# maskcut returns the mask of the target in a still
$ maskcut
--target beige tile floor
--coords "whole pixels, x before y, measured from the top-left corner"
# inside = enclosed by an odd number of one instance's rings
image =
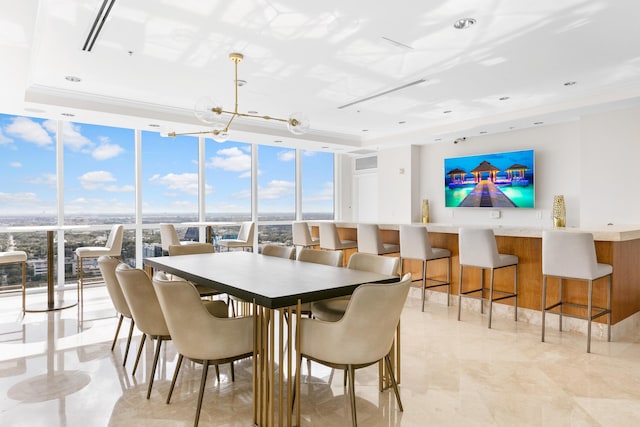
[[[402,375],[400,388],[405,412],[399,412],[392,393],[377,391],[377,368],[371,367],[356,372],[357,415],[362,426],[640,426],[640,334],[621,338],[611,344],[594,338],[591,355],[585,353],[585,336],[549,329],[548,343],[540,343],[540,327],[495,316],[493,330],[486,329],[486,316],[466,311],[462,322],[456,320],[457,308],[429,302],[424,313],[420,313],[418,293],[412,292],[402,316]],[[122,367],[127,323],[121,332],[121,338],[113,353],[110,347],[116,324],[114,313],[104,287],[95,287],[86,290],[84,322],[79,325],[76,308],[50,313],[31,313],[21,318],[18,296],[0,297],[0,426],[192,426],[201,369],[199,365],[186,364],[183,368],[170,405],[164,403],[177,357],[175,348],[170,344],[163,350],[151,398],[145,399],[152,350],[148,349],[134,378],[131,372],[140,335],[136,333],[126,367]],[[252,421],[251,363],[250,359],[236,363],[236,382],[230,382],[228,366],[222,366],[220,384],[211,369],[205,394],[200,426],[250,426]],[[350,426],[350,414],[341,373],[314,364],[302,388],[302,426]],[[30,301],[44,296],[32,295]]]

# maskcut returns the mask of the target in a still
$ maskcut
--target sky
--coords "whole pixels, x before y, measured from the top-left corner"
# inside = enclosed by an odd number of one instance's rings
[[[64,176],[64,215],[113,214],[134,214],[135,198],[135,135],[134,130],[62,121]],[[56,135],[57,121],[0,114],[0,215],[31,214],[56,215]],[[143,216],[164,213],[183,213],[197,216],[198,198],[198,139],[187,136],[166,139],[155,132],[142,131],[142,194]],[[205,143],[205,201],[207,213],[251,213],[251,144],[231,141],[219,144],[208,138]],[[284,147],[260,145],[258,149],[258,174],[259,214],[289,212],[295,214],[295,150]],[[333,153],[302,151],[303,212],[333,212]]]

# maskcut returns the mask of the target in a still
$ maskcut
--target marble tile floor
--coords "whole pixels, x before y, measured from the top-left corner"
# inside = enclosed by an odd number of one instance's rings
[[[456,321],[457,307],[428,302],[424,313],[420,312],[418,292],[412,292],[402,316],[402,374],[400,390],[405,412],[399,412],[392,391],[378,392],[376,366],[356,371],[356,390],[359,426],[636,426],[640,417],[640,333],[609,343],[594,338],[591,355],[585,352],[586,339],[583,335],[548,329],[548,342],[540,343],[540,327],[495,316],[493,330],[488,330],[486,316],[466,311],[462,322]],[[126,367],[121,367],[128,326],[126,320],[114,353],[110,348],[117,320],[104,287],[86,288],[84,321],[79,324],[77,307],[50,313],[29,313],[22,319],[19,296],[0,296],[0,426],[192,426],[202,367],[188,363],[184,364],[170,405],[164,403],[177,358],[176,350],[171,343],[163,349],[150,400],[146,399],[147,373],[153,358],[152,348],[147,348],[135,377],[131,373],[140,336],[138,331],[134,337]],[[214,369],[209,374],[199,426],[250,426],[252,422],[251,358],[236,363],[236,381],[231,383],[229,366],[222,366],[220,384],[215,379]],[[302,426],[350,426],[349,402],[345,395],[342,373],[314,364],[309,377],[303,367],[302,408]],[[66,291],[69,297],[75,297],[75,291]],[[44,295],[29,295],[31,301]]]

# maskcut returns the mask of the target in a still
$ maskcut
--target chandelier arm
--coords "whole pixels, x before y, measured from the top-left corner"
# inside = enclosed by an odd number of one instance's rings
[[[270,120],[288,123],[289,121],[288,119],[284,119],[272,117],[267,115],[258,115],[243,113],[237,113],[236,115],[241,117],[258,118],[266,120]]]
[[[172,137],[190,135],[197,135],[210,134],[214,134],[215,130],[208,130],[206,131],[185,132],[178,133],[176,132],[168,132],[165,136]]]

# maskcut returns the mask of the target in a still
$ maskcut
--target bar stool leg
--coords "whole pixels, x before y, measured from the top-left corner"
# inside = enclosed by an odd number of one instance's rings
[[[459,294],[458,305],[458,319],[456,320],[460,321],[461,313],[462,290],[462,288],[463,268],[463,267],[464,266],[460,265],[459,279],[458,296]]]
[[[592,299],[593,281],[589,279],[588,286],[588,317],[587,348],[587,353],[590,353],[591,331],[592,315]]]
[[[22,312],[23,316],[25,315],[26,311],[26,262],[22,262]]]
[[[514,264],[514,293],[515,297],[514,308],[514,320],[517,321],[518,319],[517,310],[518,312],[518,264]]]
[[[559,331],[562,332],[562,317],[563,307],[562,303],[563,289],[563,278],[559,278],[559,327]]]
[[[480,271],[481,279],[480,298],[481,310],[481,314],[484,314],[484,306],[483,302],[484,298],[484,268],[481,268]]]
[[[447,260],[447,306],[450,306],[451,286],[451,257],[448,257]]]
[[[492,310],[493,296],[494,276],[494,271],[493,267],[490,271],[490,283],[489,304],[489,321],[488,326],[489,330],[491,328],[492,318]]]
[[[607,316],[608,338],[608,342],[612,341],[611,340],[611,293],[612,281],[612,277],[610,274],[608,277],[607,302],[607,308],[608,312]]]
[[[544,342],[545,334],[545,325],[546,303],[546,297],[547,279],[547,275],[543,275],[542,292],[542,306],[541,304],[542,312],[542,331],[541,342]]]
[[[424,260],[423,259],[422,264],[422,310],[420,311],[424,312],[425,301],[426,285],[427,262],[428,261]]]

